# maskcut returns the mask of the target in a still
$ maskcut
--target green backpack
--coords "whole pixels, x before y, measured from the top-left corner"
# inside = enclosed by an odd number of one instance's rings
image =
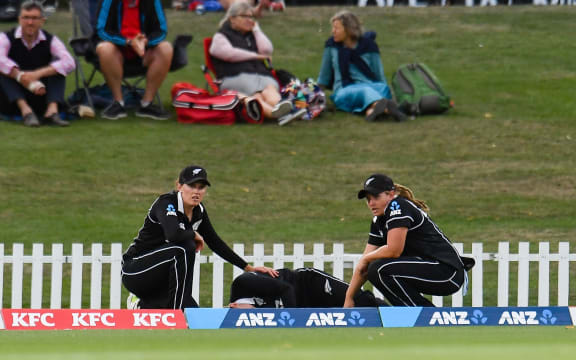
[[[394,74],[392,80],[392,85],[399,108],[406,114],[410,115],[439,114],[445,112],[452,107],[450,96],[445,93],[436,77],[430,69],[423,63],[401,65]]]

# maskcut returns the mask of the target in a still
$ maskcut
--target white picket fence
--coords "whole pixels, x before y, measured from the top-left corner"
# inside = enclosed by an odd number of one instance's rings
[[[11,308],[29,307],[36,309],[43,308],[44,293],[43,285],[50,283],[50,309],[62,309],[63,283],[70,276],[69,308],[83,308],[102,309],[102,289],[108,286],[109,292],[108,308],[115,309],[123,307],[120,273],[123,249],[120,243],[111,244],[109,255],[103,255],[103,244],[96,243],[91,245],[89,254],[85,254],[83,244],[72,244],[71,255],[64,255],[62,244],[52,244],[51,254],[44,254],[44,244],[32,244],[32,255],[25,255],[24,244],[13,244],[11,255],[5,254],[4,244],[0,244],[0,305],[4,303],[5,281],[5,265],[11,264]],[[500,242],[496,253],[485,253],[481,243],[472,243],[470,252],[465,252],[463,244],[457,243],[456,247],[463,255],[475,258],[476,266],[471,270],[469,293],[471,300],[465,305],[480,306],[509,306],[511,290],[510,285],[511,275],[510,264],[517,266],[517,306],[547,306],[551,305],[568,306],[570,292],[570,264],[576,262],[576,254],[569,253],[569,242],[560,242],[556,253],[550,253],[549,243],[540,241],[537,253],[530,253],[530,245],[527,241],[518,243],[518,253],[510,253],[509,242]],[[334,276],[344,279],[344,270],[353,268],[361,254],[345,254],[343,244],[333,244],[331,253],[326,254],[324,244],[313,244],[312,254],[305,254],[304,244],[293,244],[292,254],[286,254],[284,244],[273,244],[271,254],[266,254],[264,244],[253,244],[252,255],[246,255],[244,244],[234,244],[233,249],[251,263],[257,266],[267,265],[274,268],[311,266],[323,270],[327,268]],[[195,264],[193,294],[199,301],[201,273],[212,272],[212,306],[219,309],[225,305],[224,288],[230,284],[231,278],[225,279],[225,261],[215,255],[199,255]],[[486,292],[484,279],[485,269],[492,262],[497,262],[497,304],[485,303]],[[459,307],[465,304],[461,291],[449,297],[433,297],[434,305]],[[530,263],[537,263],[537,304],[529,304],[530,287]],[[553,275],[557,277],[557,304],[550,304],[551,270]],[[84,263],[90,266],[90,281],[83,277]],[[24,291],[29,288],[24,284],[29,284],[30,303],[23,303]],[[242,271],[235,267],[230,276],[237,277]],[[109,278],[104,276],[103,265],[109,268]],[[43,269],[50,265],[50,277]],[[558,264],[556,269],[551,268],[551,262]],[[84,290],[89,283],[89,292]]]

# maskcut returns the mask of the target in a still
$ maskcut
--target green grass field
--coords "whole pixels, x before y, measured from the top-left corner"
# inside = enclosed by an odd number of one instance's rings
[[[0,349],[3,360],[23,360],[34,359],[75,360],[108,359],[112,360],[179,359],[272,359],[276,360],[311,359],[352,359],[362,357],[394,359],[480,359],[502,359],[539,360],[552,356],[556,359],[571,359],[576,348],[574,327],[526,327],[520,328],[476,327],[472,328],[413,328],[379,329],[284,329],[190,331],[186,330],[156,331],[67,331],[5,332],[0,335]]]
[[[72,243],[122,243],[126,248],[142,224],[147,210],[157,195],[170,190],[180,169],[191,162],[207,166],[212,185],[205,201],[217,231],[229,243],[285,243],[304,242],[309,250],[314,242],[345,244],[346,252],[360,252],[364,247],[371,217],[364,203],[356,199],[356,192],[370,172],[387,172],[397,182],[408,186],[431,206],[431,215],[452,241],[465,243],[469,252],[471,242],[482,242],[486,251],[496,251],[498,241],[510,241],[512,253],[520,241],[530,241],[534,252],[539,241],[549,241],[554,252],[558,241],[575,242],[576,157],[576,101],[576,48],[570,35],[576,33],[576,7],[500,7],[492,8],[437,7],[419,8],[354,8],[368,29],[376,30],[387,79],[401,63],[425,62],[434,70],[454,100],[455,108],[444,115],[423,117],[404,123],[366,123],[360,116],[328,111],[320,119],[279,127],[274,125],[218,127],[181,125],[174,121],[161,122],[130,117],[117,122],[98,118],[77,121],[69,128],[26,128],[16,123],[0,122],[0,240],[9,252],[13,243],[25,243],[29,252],[33,243],[63,243],[68,254]],[[275,45],[274,64],[303,78],[317,76],[324,42],[330,33],[329,19],[339,7],[294,7],[283,13],[267,14],[260,23]],[[189,81],[202,86],[202,38],[213,33],[222,14],[199,15],[168,11],[170,39],[178,33],[191,33],[195,37],[188,50],[190,64],[186,69],[170,74],[160,92],[168,106],[170,86],[177,81]],[[71,15],[61,11],[49,19],[46,27],[66,40],[71,36]],[[495,305],[495,266],[488,266],[484,279],[489,305]],[[202,278],[203,297],[208,299],[206,285],[211,279]],[[535,304],[537,286],[531,288],[531,304]],[[10,284],[9,268],[5,268],[5,284]],[[551,302],[555,302],[555,284],[551,284]],[[576,300],[576,289],[571,289],[571,304]],[[0,30],[9,29],[13,24],[0,24]],[[10,291],[4,288],[5,307]],[[576,276],[574,265],[570,276]]]

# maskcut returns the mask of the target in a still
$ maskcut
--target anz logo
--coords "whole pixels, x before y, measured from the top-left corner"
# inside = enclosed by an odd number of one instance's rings
[[[257,312],[241,313],[238,318],[235,324],[236,327],[289,327],[293,326],[296,320],[292,316],[288,311],[282,311],[276,320],[276,313],[272,312]]]
[[[246,312],[240,313],[235,323],[235,327],[293,327],[298,320],[301,325],[304,321],[304,327],[334,327],[361,326],[366,323],[366,319],[362,317],[361,313],[357,311],[350,311],[348,319],[346,312],[317,312],[315,311],[299,316],[297,320],[289,311],[283,311],[279,313],[271,312]]]
[[[348,319],[346,319],[346,313],[342,312],[313,312],[309,315],[305,325],[307,327],[326,327],[357,326],[362,326],[367,321],[361,315],[359,311],[351,311]]]
[[[276,313],[255,313],[249,312],[251,313],[241,313],[238,318],[235,324],[236,327],[278,327],[278,322],[274,320]]]
[[[166,209],[166,216],[177,216],[176,211],[176,210],[173,204],[169,204],[167,208]]]
[[[466,311],[435,311],[432,315],[429,321],[429,325],[519,325],[553,325],[557,323],[558,319],[551,310],[545,309],[541,312],[530,310],[505,310],[496,314],[492,313],[490,318],[479,309],[470,312]]]
[[[396,201],[393,201],[390,205],[390,211],[391,209],[390,216],[392,216],[401,215],[401,211],[400,206]]]
[[[468,318],[468,311],[437,311],[433,313],[428,325],[470,325],[470,321]]]
[[[537,311],[504,311],[501,316],[499,320],[498,324],[513,325],[554,325],[558,321],[557,316],[556,318],[550,309],[544,309],[539,317]]]

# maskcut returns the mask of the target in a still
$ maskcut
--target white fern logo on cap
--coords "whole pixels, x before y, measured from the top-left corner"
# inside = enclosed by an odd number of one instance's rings
[[[195,169],[192,171],[193,175],[196,175],[202,171],[202,169],[200,168],[196,168],[198,169]]]
[[[375,179],[373,176],[371,179],[370,177],[367,181],[366,179],[365,186],[368,186],[371,182],[375,180]]]

